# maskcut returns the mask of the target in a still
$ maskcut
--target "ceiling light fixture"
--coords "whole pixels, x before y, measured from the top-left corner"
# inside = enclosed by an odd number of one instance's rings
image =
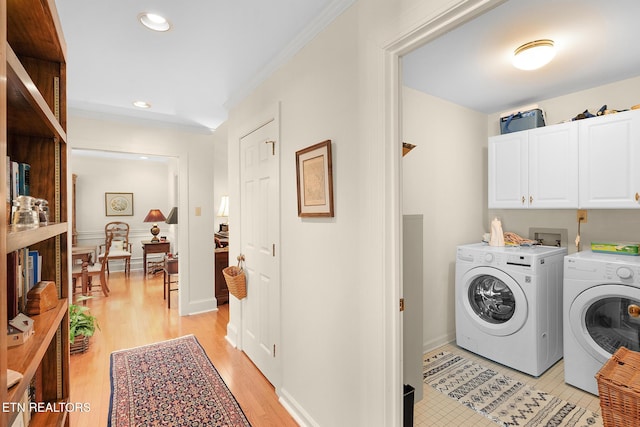
[[[134,101],[133,104],[135,107],[143,109],[147,109],[151,107],[152,106],[148,103],[144,101]]]
[[[542,39],[523,44],[514,51],[513,64],[516,68],[523,70],[535,70],[547,64],[554,58],[555,54],[554,41],[547,39]]]
[[[142,13],[138,15],[139,21],[146,27],[152,30],[161,32],[168,31],[171,27],[171,25],[167,19],[160,15],[152,13]]]

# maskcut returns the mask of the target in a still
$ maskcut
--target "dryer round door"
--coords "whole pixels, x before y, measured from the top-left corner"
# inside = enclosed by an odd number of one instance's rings
[[[476,327],[489,334],[497,336],[511,335],[521,329],[526,322],[528,309],[526,296],[517,281],[503,271],[492,267],[481,266],[470,270],[463,276],[457,298],[461,299],[463,310]]]
[[[640,351],[640,289],[631,286],[608,284],[604,284],[587,289],[577,296],[571,304],[569,312],[569,319],[571,330],[575,338],[589,355],[604,364],[618,348],[622,346],[634,351]]]

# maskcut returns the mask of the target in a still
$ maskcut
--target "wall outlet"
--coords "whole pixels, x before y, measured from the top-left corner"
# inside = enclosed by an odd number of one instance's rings
[[[577,210],[577,220],[578,222],[587,223],[587,210],[581,209],[579,210]]]

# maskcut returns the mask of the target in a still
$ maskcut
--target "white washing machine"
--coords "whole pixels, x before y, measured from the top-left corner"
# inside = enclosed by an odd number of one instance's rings
[[[566,248],[542,246],[524,247],[493,247],[480,243],[457,247],[456,270],[456,290],[455,294],[456,308],[456,341],[459,346],[489,359],[533,376],[539,376],[562,357],[562,290],[563,260],[567,252]]]
[[[583,251],[565,257],[564,270],[563,322],[564,326],[564,360],[565,382],[591,393],[597,395],[597,382],[594,377],[598,371],[617,349],[622,346],[634,351],[640,351],[640,257],[610,254],[594,253],[590,251]]]

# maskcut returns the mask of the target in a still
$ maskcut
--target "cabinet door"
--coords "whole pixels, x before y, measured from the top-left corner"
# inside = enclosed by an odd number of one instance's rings
[[[528,141],[527,132],[517,132],[508,134],[490,137],[488,143],[488,208],[528,208],[528,156],[527,149]]]
[[[640,192],[640,137],[640,111],[630,111],[579,121],[579,137],[580,207],[585,208],[639,208],[636,198]]]
[[[530,208],[578,208],[578,122],[571,122],[528,130],[529,176],[528,180],[529,186],[528,200]]]

